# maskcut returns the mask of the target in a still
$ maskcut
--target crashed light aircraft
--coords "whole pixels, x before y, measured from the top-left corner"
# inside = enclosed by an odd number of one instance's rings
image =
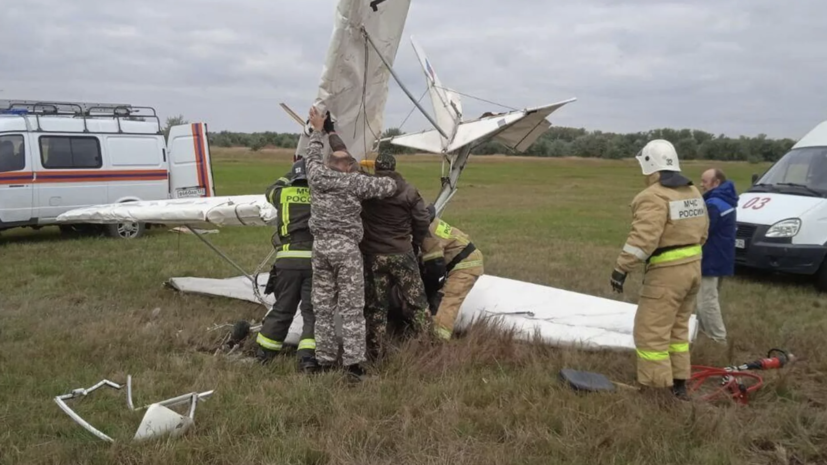
[[[412,43],[425,75],[434,113],[434,118],[422,108],[392,70],[411,0],[341,0],[337,6],[333,34],[329,46],[315,104],[321,111],[329,111],[336,120],[337,130],[353,156],[362,163],[385,139],[393,144],[443,155],[442,188],[434,204],[439,215],[456,192],[459,178],[475,145],[492,139],[518,151],[524,151],[552,126],[546,118],[553,112],[576,99],[497,114],[487,114],[475,120],[464,120],[459,92],[443,87],[433,65],[413,38]],[[634,350],[633,329],[636,306],[632,304],[484,274],[462,304],[455,326],[461,331],[479,318],[485,318],[525,340],[537,340],[550,345],[591,349]],[[269,312],[273,297],[260,295],[268,275],[262,271],[274,254],[272,250],[254,273],[247,272],[193,229],[198,226],[273,226],[279,213],[262,195],[216,196],[214,187],[193,186],[192,192],[205,192],[199,198],[103,205],[69,211],[58,217],[60,223],[106,223],[135,222],[185,226],[243,275],[222,280],[189,277],[170,278],[169,284],[180,291],[240,299],[261,303]],[[426,131],[380,139],[384,125],[383,116],[391,76],[434,127]],[[302,317],[297,313],[286,340],[286,344],[298,344]],[[309,141],[304,131],[295,154],[302,155]],[[690,341],[694,341],[697,333],[696,318],[690,318]],[[283,108],[303,127],[307,122],[282,103]]]

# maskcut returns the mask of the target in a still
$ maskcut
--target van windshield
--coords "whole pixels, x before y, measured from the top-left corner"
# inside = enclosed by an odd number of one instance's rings
[[[792,150],[786,154],[762,176],[747,192],[778,192],[787,194],[807,196],[827,197],[827,147],[806,147]]]

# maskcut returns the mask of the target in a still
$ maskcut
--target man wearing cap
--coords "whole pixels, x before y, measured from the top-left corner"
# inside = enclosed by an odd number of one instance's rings
[[[369,199],[362,202],[362,215],[364,235],[360,248],[364,258],[365,270],[365,292],[366,302],[365,311],[368,357],[374,359],[382,355],[392,290],[396,285],[407,308],[413,311],[414,331],[423,331],[430,316],[427,300],[414,249],[419,249],[424,239],[428,236],[429,216],[425,203],[417,189],[406,181],[396,170],[396,159],[390,153],[382,153],[377,156],[374,164],[376,177],[390,177],[397,182],[398,188],[393,196],[380,199]]]
[[[702,247],[707,240],[709,221],[704,199],[692,182],[681,174],[678,157],[673,145],[665,140],[652,140],[636,156],[648,186],[634,198],[631,205],[633,218],[630,233],[617,259],[611,278],[611,285],[615,291],[622,292],[627,273],[643,268],[643,285],[640,293],[633,330],[637,356],[637,379],[647,392],[671,390],[680,399],[687,399],[686,381],[690,375],[689,320],[695,310],[696,300],[701,284],[701,269]]]

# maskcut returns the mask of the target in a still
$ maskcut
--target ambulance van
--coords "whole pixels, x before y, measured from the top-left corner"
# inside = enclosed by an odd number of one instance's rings
[[[736,253],[736,263],[743,266],[765,270],[812,276],[818,288],[827,292],[827,265],[824,260],[827,255],[827,120],[818,125],[797,142],[794,147],[760,177],[753,175],[753,185],[744,193],[740,195],[737,214]]]
[[[114,104],[17,101],[0,101],[0,231],[20,227],[38,228],[55,224],[56,216],[76,208],[104,204],[175,198],[215,196],[206,123],[198,123],[174,126],[166,139],[158,116],[153,108]],[[139,237],[146,231],[146,224],[124,223],[102,226],[109,236],[128,239]],[[101,226],[62,224],[61,231],[96,228]]]

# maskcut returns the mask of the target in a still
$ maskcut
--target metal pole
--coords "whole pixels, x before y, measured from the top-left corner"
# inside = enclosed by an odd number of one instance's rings
[[[398,84],[409,98],[422,113],[442,136],[447,139],[450,138],[438,125],[433,119],[422,107],[401,81],[392,68],[382,55],[370,36],[363,26],[361,29],[362,33],[377,53],[377,54]],[[365,79],[367,79],[366,75]]]
[[[250,276],[247,272],[212,244],[199,233],[194,230],[191,226],[185,224],[185,227],[193,233],[197,237],[226,261],[239,271],[252,282],[254,286],[257,286],[258,284],[254,278]]]

